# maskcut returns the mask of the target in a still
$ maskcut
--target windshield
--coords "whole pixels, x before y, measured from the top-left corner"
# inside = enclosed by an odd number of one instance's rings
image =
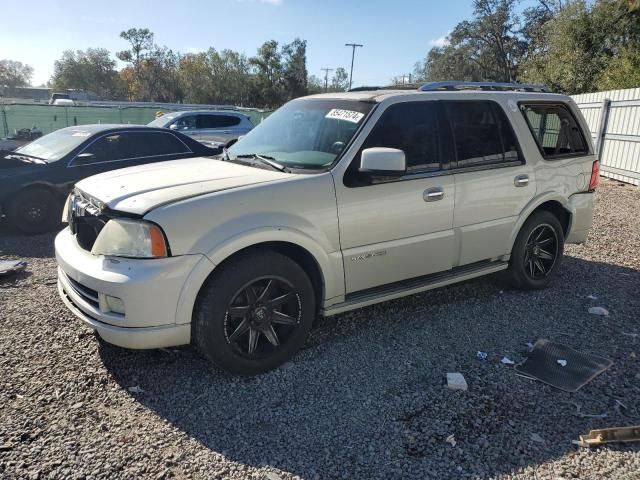
[[[146,124],[151,127],[164,128],[174,119],[179,115],[177,114],[165,114]]]
[[[65,128],[51,133],[22,146],[15,150],[15,153],[27,155],[39,158],[49,162],[54,162],[62,158],[90,137],[93,133],[79,128]]]
[[[357,101],[329,99],[302,99],[289,102],[271,115],[229,149],[229,155],[232,160],[236,157],[256,154],[271,158],[286,167],[301,169],[319,169],[329,167],[348,144],[374,104]]]

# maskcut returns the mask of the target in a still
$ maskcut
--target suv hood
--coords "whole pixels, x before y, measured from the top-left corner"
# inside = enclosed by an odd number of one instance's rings
[[[289,177],[290,174],[262,169],[203,157],[196,157],[132,167],[113,171],[93,176],[83,180],[76,185],[78,189],[101,202],[111,209],[134,214],[142,215],[159,206],[192,197],[243,186],[272,181]]]

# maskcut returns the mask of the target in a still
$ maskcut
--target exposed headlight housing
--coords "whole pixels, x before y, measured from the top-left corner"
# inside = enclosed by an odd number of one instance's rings
[[[68,195],[66,199],[63,210],[62,215],[62,222],[65,223],[69,223],[70,215],[69,208],[70,210],[70,203],[71,195]]]
[[[104,255],[134,258],[160,258],[168,256],[168,247],[163,233],[157,225],[145,221],[126,219],[110,219],[100,232],[92,248],[91,253],[97,255]]]

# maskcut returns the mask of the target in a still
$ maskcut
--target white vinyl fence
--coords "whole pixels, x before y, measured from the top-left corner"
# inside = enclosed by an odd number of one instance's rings
[[[582,112],[590,128],[595,148],[601,162],[601,175],[621,181],[640,186],[640,88],[635,89],[617,90],[577,95],[572,97]]]

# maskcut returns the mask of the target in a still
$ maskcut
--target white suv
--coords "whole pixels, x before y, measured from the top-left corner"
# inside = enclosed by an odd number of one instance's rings
[[[585,122],[572,99],[531,85],[442,82],[411,90],[380,90],[317,95],[291,101],[265,120],[218,159],[199,158],[134,167],[98,175],[79,182],[68,203],[69,227],[56,237],[60,295],[68,307],[107,342],[130,348],[157,348],[192,343],[209,359],[230,372],[252,374],[276,367],[294,354],[304,342],[316,316],[333,314],[505,270],[518,288],[546,287],[561,264],[564,243],[583,243],[590,227],[598,167]]]

